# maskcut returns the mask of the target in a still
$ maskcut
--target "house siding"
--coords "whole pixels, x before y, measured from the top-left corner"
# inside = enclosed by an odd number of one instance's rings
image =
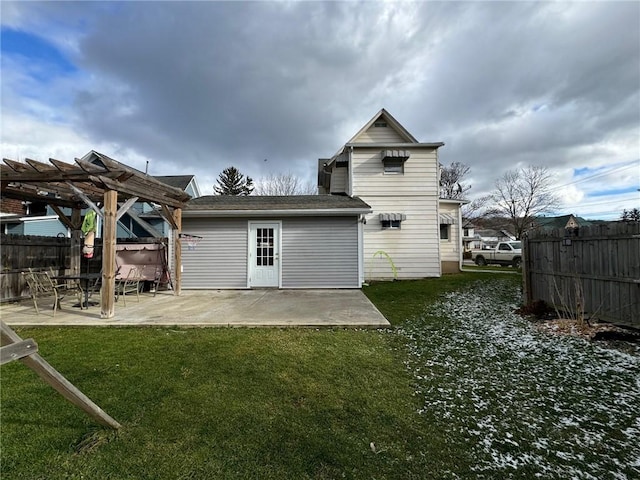
[[[401,136],[398,132],[387,124],[387,127],[378,127],[372,126],[358,136],[355,141],[359,143],[400,143],[408,141]]]
[[[24,235],[47,236],[51,236],[55,237],[59,234],[68,235],[68,229],[59,219],[42,219],[34,221],[24,221],[23,233]]]
[[[246,219],[205,219],[183,218],[182,229],[183,234],[197,235],[202,237],[195,250],[188,250],[186,241],[182,241],[182,264],[183,268],[182,283],[183,289],[247,288],[247,255],[248,233]]]
[[[452,273],[461,271],[459,268],[461,256],[461,245],[460,228],[458,216],[459,205],[441,203],[439,206],[439,213],[447,214],[456,219],[456,223],[449,225],[449,239],[440,239],[440,245],[441,263],[443,273]]]
[[[330,193],[343,193],[347,192],[348,168],[344,167],[334,167],[332,171],[331,180]]]
[[[282,287],[287,288],[359,288],[358,261],[358,217],[334,217],[296,218],[284,219],[282,225]]]
[[[182,241],[182,262],[183,268],[182,289],[247,289],[248,255],[248,235],[250,222],[267,222],[281,221],[281,288],[360,288],[358,257],[358,216],[338,216],[336,217],[246,218],[225,219],[221,218],[183,218],[182,233],[203,236],[195,250],[188,250],[186,242]]]
[[[440,276],[441,270],[439,244],[438,200],[439,192],[437,181],[438,173],[437,149],[422,148],[410,149],[410,156],[404,166],[404,174],[396,175],[385,175],[379,149],[356,148],[352,156],[353,178],[353,195],[361,198],[372,207],[373,212],[367,216],[367,223],[364,228],[364,277],[369,280],[390,279],[395,278],[391,262],[395,268],[397,278],[402,279]],[[379,213],[400,213],[406,215],[400,229],[382,229],[379,219]],[[375,254],[381,251],[387,254]]]

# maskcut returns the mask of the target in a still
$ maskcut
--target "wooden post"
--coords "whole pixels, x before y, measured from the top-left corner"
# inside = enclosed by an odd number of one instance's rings
[[[76,387],[42,358],[38,353],[35,352],[19,359],[23,363],[32,370],[70,402],[81,409],[101,425],[116,429],[120,429],[121,425],[87,397]],[[5,323],[0,321],[0,328],[2,345],[20,344],[23,340],[9,327]]]
[[[174,253],[174,295],[181,295],[181,286],[182,270],[181,253],[182,251],[180,233],[181,235],[181,223],[182,225],[181,213],[182,209],[176,207],[173,212],[173,217],[176,227],[173,231]]]
[[[112,318],[115,313],[115,275],[116,235],[117,227],[116,216],[118,207],[117,204],[117,191],[109,190],[104,192],[104,210],[102,266],[102,286],[101,309],[101,318]]]
[[[81,237],[81,208],[73,208],[71,217],[71,221],[73,225],[71,236],[70,259],[70,274],[75,275],[81,273],[82,238]]]
[[[525,233],[521,239],[522,245],[522,260],[521,264],[523,283],[523,296],[522,301],[523,305],[529,305],[534,301],[531,297],[531,280],[530,276],[531,266],[531,254],[529,240],[529,233]]]

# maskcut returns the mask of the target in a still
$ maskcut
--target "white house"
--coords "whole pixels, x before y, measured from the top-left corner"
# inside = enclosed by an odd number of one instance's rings
[[[462,245],[460,205],[465,202],[440,199],[438,149],[443,146],[443,142],[423,143],[419,141],[383,108],[374,116],[330,158],[318,160],[318,182],[320,194],[336,194],[358,197],[371,206],[372,212],[365,215],[363,234],[364,275],[367,280],[436,277],[448,272],[458,271],[462,257]]]

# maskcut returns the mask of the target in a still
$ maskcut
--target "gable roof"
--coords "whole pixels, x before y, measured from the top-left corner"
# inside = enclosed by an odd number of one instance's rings
[[[586,220],[583,218],[574,216],[573,214],[568,214],[570,215],[566,215],[551,217],[536,217],[532,220],[536,227],[541,228],[566,228],[571,226],[570,223],[572,220],[576,223],[578,227],[587,226],[591,224],[591,222]]]
[[[371,147],[380,148],[384,148],[392,146],[396,148],[438,148],[444,146],[444,142],[432,142],[426,143],[420,142],[385,109],[383,108],[378,112],[352,137],[327,161],[319,161],[319,169],[322,169],[324,163],[330,164],[336,160],[336,158],[344,152],[346,147],[363,147],[367,148]],[[358,138],[380,119],[386,121],[405,142],[372,143],[362,142],[357,142]]]
[[[253,215],[262,216],[285,215],[333,215],[370,213],[371,207],[359,198],[340,195],[303,195],[281,196],[259,196],[207,195],[190,200],[183,212],[183,216],[246,216]]]
[[[179,188],[184,191],[192,181],[194,179],[194,175],[168,175],[166,176],[154,176],[154,178],[166,184],[175,188]]]
[[[365,132],[376,122],[381,118],[385,121],[408,143],[419,143],[417,139],[410,134],[387,110],[383,108],[373,116],[350,140],[346,142],[348,144],[355,143],[358,137]]]

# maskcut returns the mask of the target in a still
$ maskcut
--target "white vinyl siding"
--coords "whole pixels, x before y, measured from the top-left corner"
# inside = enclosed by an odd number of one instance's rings
[[[245,288],[247,288],[247,249],[248,235],[246,219],[225,219],[183,218],[182,229],[183,234],[197,235],[202,237],[195,250],[189,250],[185,241],[182,241],[182,263],[183,267],[182,288],[187,289]]]
[[[381,148],[359,148],[354,149],[352,157],[353,185],[353,195],[362,198],[366,203],[368,195],[387,195],[400,196],[407,195],[434,196],[437,200],[439,193],[438,182],[437,155],[436,150],[428,148],[404,149],[410,151],[410,157],[404,162],[404,175],[385,175],[383,163],[381,157]]]
[[[282,238],[282,288],[359,288],[358,261],[358,216],[349,217],[324,217],[283,219]]]
[[[347,192],[348,168],[344,167],[334,167],[331,176],[331,180],[330,193],[343,193]]]
[[[439,239],[439,226],[436,208],[437,198],[430,201],[423,197],[414,197],[394,198],[377,196],[373,197],[369,196],[366,200],[375,212],[366,216],[367,223],[364,227],[364,275],[367,280],[388,280],[394,278],[390,260],[396,268],[397,278],[404,279],[440,276],[440,263],[438,247]],[[383,229],[378,216],[383,212],[393,212],[405,214],[407,219],[401,221],[401,229]],[[376,254],[381,251],[386,254]]]
[[[460,231],[458,221],[458,205],[440,203],[439,208],[439,213],[448,215],[454,218],[456,223],[448,225],[449,238],[445,240],[441,239],[440,243],[441,257],[441,261],[446,262],[459,262],[461,253],[460,252],[460,238],[459,233]]]
[[[405,148],[411,152],[404,165],[404,175],[385,175],[379,148],[358,148],[354,149],[352,157],[353,173],[353,195],[361,198],[372,207],[373,212],[367,216],[367,222],[364,228],[364,273],[366,280],[394,279],[393,269],[390,262],[395,266],[397,278],[402,279],[440,276],[438,198],[439,192],[437,178],[437,152],[435,148]],[[379,218],[379,213],[397,213],[406,215],[406,220],[402,221],[401,229],[382,229]],[[375,254],[380,251],[385,252],[389,259],[383,254]]]
[[[387,127],[375,127],[373,123],[366,131],[361,133],[355,140],[355,142],[362,143],[400,143],[408,141],[403,137],[387,123]]]

